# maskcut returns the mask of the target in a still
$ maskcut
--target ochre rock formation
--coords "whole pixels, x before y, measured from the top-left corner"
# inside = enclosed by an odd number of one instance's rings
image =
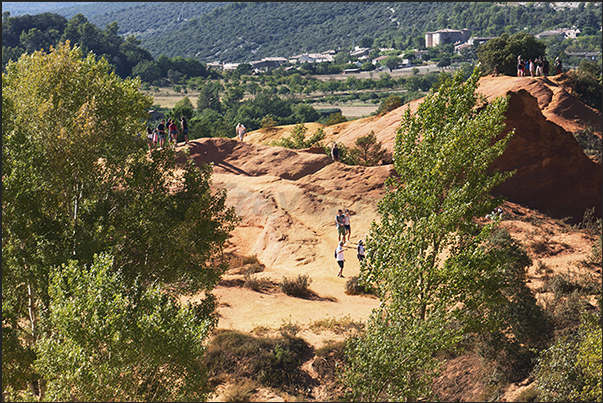
[[[507,130],[515,128],[515,134],[504,154],[493,165],[494,169],[518,171],[513,177],[495,190],[495,194],[501,194],[510,201],[538,210],[555,218],[571,218],[570,222],[581,221],[586,209],[594,208],[596,217],[602,216],[602,173],[601,164],[592,162],[574,139],[572,133],[590,128],[600,137],[602,125],[601,113],[576,99],[566,84],[567,76],[563,75],[547,77],[484,77],[480,79],[478,90],[489,101],[501,96],[510,96],[510,101],[507,113]],[[329,143],[336,141],[352,148],[357,138],[373,132],[385,148],[393,150],[395,135],[404,112],[408,107],[413,113],[424,99],[418,99],[381,116],[374,116],[325,127],[325,141]],[[290,135],[291,126],[267,131],[260,130],[250,133],[248,137],[250,142],[263,143]]]
[[[538,100],[527,91],[522,89],[508,94],[510,98],[508,107],[505,133],[514,128],[515,133],[503,155],[493,163],[492,168],[500,170],[516,170],[515,174],[505,182],[494,189],[494,194],[500,194],[510,201],[536,209],[554,218],[571,217],[570,222],[581,221],[586,209],[595,207],[595,215],[601,217],[602,193],[602,176],[601,165],[595,163],[587,157],[572,135],[559,126],[544,117],[538,105]]]

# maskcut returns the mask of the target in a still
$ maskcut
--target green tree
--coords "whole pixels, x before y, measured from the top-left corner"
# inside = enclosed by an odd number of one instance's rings
[[[534,59],[545,55],[546,45],[535,37],[525,32],[521,32],[511,36],[505,33],[499,37],[490,40],[484,44],[478,47],[478,61],[481,63],[483,72],[487,73],[491,73],[496,67],[500,73],[510,76],[517,76],[517,60],[519,55],[524,60]]]
[[[29,363],[36,359],[54,360],[52,354],[44,358],[44,352],[64,350],[61,354],[76,356],[81,353],[80,347],[70,341],[62,348],[60,339],[53,337],[60,328],[65,341],[87,332],[91,340],[104,329],[69,325],[69,315],[52,316],[63,298],[52,291],[55,274],[68,283],[73,277],[59,274],[73,263],[79,268],[93,267],[96,255],[105,252],[113,256],[110,267],[126,288],[139,286],[148,291],[160,286],[163,293],[201,293],[206,296],[193,308],[196,324],[211,320],[216,298],[210,293],[225,268],[213,260],[219,253],[236,219],[233,210],[225,207],[225,193],[210,190],[211,166],[197,166],[190,160],[178,167],[174,150],[156,151],[149,157],[142,134],[152,99],[140,93],[140,81],[119,78],[105,59],[97,60],[91,53],[83,59],[81,50],[66,43],[46,54],[41,52],[21,56],[18,61],[9,63],[2,77],[3,119],[2,167],[3,173],[2,206],[3,256],[2,296],[3,300],[3,353],[6,340],[10,361],[3,360],[3,388],[5,376],[15,382],[5,389],[18,393],[26,378],[38,397],[43,398],[44,386],[56,396],[64,396],[71,391],[63,389],[59,364],[33,368]],[[189,360],[175,364],[170,357],[178,357],[178,342],[163,345],[163,363],[154,367],[177,365],[183,372],[191,369]],[[102,360],[90,362],[90,373],[108,373],[117,369]],[[132,382],[141,376],[134,367],[120,367],[120,376]],[[148,347],[121,343],[122,355],[135,354]],[[120,316],[122,307],[116,306],[114,312],[107,308],[106,317]],[[120,394],[115,390],[103,399],[113,399]],[[95,380],[81,378],[94,389]],[[81,284],[82,288],[96,289],[93,284]],[[198,398],[206,392],[198,389]],[[176,170],[184,169],[181,177]],[[74,398],[87,400],[84,395]]]
[[[197,98],[197,110],[200,112],[206,109],[211,109],[217,112],[221,112],[222,109],[220,100],[219,91],[219,86],[209,83],[204,85],[200,88],[200,92]]]
[[[399,65],[402,61],[399,57],[394,55],[390,55],[381,61],[381,64],[386,67],[389,68],[390,72]]]
[[[398,108],[402,105],[402,98],[398,95],[392,94],[382,102],[378,109],[377,108],[376,114],[386,113]]]
[[[29,52],[33,52],[45,48],[48,50],[50,44],[47,39],[43,32],[36,28],[31,28],[28,32],[23,31],[20,36],[20,42],[25,48]]]
[[[399,175],[387,179],[385,195],[379,204],[380,222],[372,224],[366,243],[367,255],[361,266],[360,281],[377,290],[382,305],[371,314],[364,334],[351,339],[346,350],[348,361],[343,380],[350,389],[350,399],[369,401],[384,400],[399,401],[430,397],[430,385],[439,368],[434,356],[437,351],[454,346],[464,332],[486,326],[496,328],[496,319],[481,316],[485,309],[504,299],[501,288],[506,255],[483,246],[495,222],[481,227],[473,217],[482,217],[502,201],[488,194],[492,188],[509,177],[511,173],[489,172],[488,167],[504,150],[512,132],[501,138],[508,100],[500,97],[478,111],[476,91],[480,75],[478,67],[466,82],[457,74],[429,93],[413,116],[408,109],[404,114],[395,140],[394,167]]]
[[[75,261],[51,271],[49,292],[50,306],[47,319],[53,326],[52,332],[43,334],[36,346],[37,357],[35,366],[40,375],[50,380],[45,397],[52,401],[78,400],[83,401],[103,401],[108,399],[120,401],[184,401],[200,399],[200,392],[207,389],[206,371],[198,359],[204,353],[203,342],[216,322],[210,318],[200,321],[193,305],[182,306],[176,297],[165,293],[159,285],[145,287],[138,283],[130,286],[112,270],[113,263],[109,255],[99,255],[90,267],[79,267]],[[129,375],[123,373],[127,367]]]
[[[310,105],[303,103],[293,106],[294,116],[297,123],[316,122],[320,117],[320,115],[317,110]]]
[[[539,401],[602,401],[602,358],[601,335],[602,330],[600,312],[583,314],[578,331],[573,334],[562,337],[540,355],[534,373],[537,383]]]
[[[184,98],[177,102],[172,110],[172,118],[178,121],[180,120],[181,116],[185,116],[188,121],[192,119],[194,112],[194,108],[189,98],[186,95]]]
[[[224,96],[223,101],[224,105],[228,108],[233,108],[237,106],[244,96],[245,88],[239,85],[229,87]]]
[[[316,145],[320,145],[320,141],[324,139],[325,135],[323,129],[319,128],[315,133],[306,140],[305,138],[307,133],[308,129],[303,123],[299,123],[294,126],[290,137],[284,137],[277,141],[272,142],[271,145],[278,146],[295,149],[300,149],[309,148]]]
[[[355,143],[355,147],[350,150],[351,157],[360,165],[367,166],[372,166],[377,165],[380,161],[388,159],[387,150],[382,148],[381,142],[377,142],[377,138],[372,130],[367,136],[362,136],[356,139]]]
[[[161,72],[156,62],[154,61],[144,60],[141,61],[132,68],[132,75],[135,77],[139,77],[144,82],[150,83],[161,78]]]
[[[253,67],[248,63],[243,63],[239,64],[235,70],[235,71],[239,76],[246,75],[251,75],[253,72]]]

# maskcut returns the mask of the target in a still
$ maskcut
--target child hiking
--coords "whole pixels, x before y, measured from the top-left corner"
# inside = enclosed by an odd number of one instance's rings
[[[340,277],[344,277],[342,273],[343,273],[344,264],[345,260],[344,255],[344,242],[340,241],[337,247],[335,252],[336,260],[340,268],[338,273],[337,276]]]

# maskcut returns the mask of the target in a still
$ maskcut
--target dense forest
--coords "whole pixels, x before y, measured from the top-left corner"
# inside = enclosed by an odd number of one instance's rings
[[[577,7],[559,7],[554,3],[435,2],[405,2],[395,3],[373,2],[239,2],[235,3],[141,2],[137,3],[94,3],[86,5],[74,5],[56,10],[58,14],[71,18],[81,12],[91,23],[101,28],[117,21],[119,36],[135,35],[155,59],[160,55],[190,57],[205,63],[216,61],[229,62],[247,62],[273,56],[289,57],[301,53],[353,48],[355,46],[394,48],[401,51],[414,48],[423,48],[425,32],[446,28],[458,29],[469,28],[474,36],[498,36],[505,32],[511,35],[523,31],[534,35],[548,29],[577,27],[584,36],[600,36],[601,22],[601,2],[580,3]]]

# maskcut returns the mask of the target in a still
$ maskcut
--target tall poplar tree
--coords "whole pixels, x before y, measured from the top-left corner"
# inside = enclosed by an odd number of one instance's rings
[[[8,64],[2,76],[2,233],[3,391],[13,400],[29,385],[33,396],[61,400],[202,400],[208,389],[196,363],[202,352],[201,341],[216,321],[213,291],[225,267],[214,262],[237,219],[232,208],[225,207],[226,193],[211,190],[211,166],[197,166],[191,161],[177,165],[174,150],[153,151],[150,157],[145,147],[144,125],[153,100],[139,92],[140,81],[117,77],[105,59],[98,60],[65,43],[47,53],[27,54]],[[199,293],[201,302],[187,307],[180,306],[179,297],[186,293]],[[123,382],[106,384],[119,375]],[[194,345],[185,355],[181,347]]]
[[[507,172],[491,172],[488,167],[504,150],[513,131],[503,136],[505,115],[508,100],[501,97],[487,104],[476,94],[480,73],[477,67],[465,83],[460,73],[448,79],[427,95],[414,114],[406,110],[395,140],[394,165],[398,176],[387,179],[385,195],[379,204],[380,223],[373,222],[366,243],[367,256],[361,267],[360,280],[377,291],[382,303],[370,316],[365,334],[348,340],[346,353],[347,359],[344,381],[350,392],[350,399],[364,401],[410,401],[431,396],[431,383],[438,371],[436,352],[453,346],[466,331],[484,326],[496,326],[496,316],[485,316],[487,309],[504,300],[502,292],[504,273],[510,255],[484,245],[494,223],[482,226],[473,219],[485,215],[502,202],[490,195],[490,190],[512,174]]]

